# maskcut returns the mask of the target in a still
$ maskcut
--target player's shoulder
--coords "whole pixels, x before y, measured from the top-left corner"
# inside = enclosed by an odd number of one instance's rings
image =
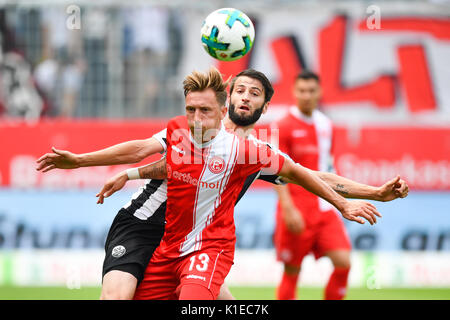
[[[252,142],[257,145],[260,146],[270,149],[274,154],[277,154],[283,156],[284,158],[291,159],[288,155],[280,150],[272,143],[265,141],[261,140],[250,134],[247,139],[250,141],[248,142]]]
[[[252,143],[256,145],[261,146],[269,147],[271,149],[275,149],[275,147],[270,143],[266,141],[261,140],[256,137],[252,134],[251,134],[247,136],[248,143]]]
[[[270,126],[273,127],[278,127],[279,129],[283,129],[287,127],[285,126],[291,126],[295,118],[292,113],[291,110],[291,108],[288,108],[281,117],[280,117]]]
[[[320,110],[316,109],[315,109],[313,113],[313,117],[319,121],[323,121],[332,123],[331,122],[331,119],[325,114]]]
[[[242,141],[247,145],[252,145],[258,147],[270,147],[268,142],[261,140],[254,136],[255,135],[250,134],[247,138]]]
[[[243,138],[239,136],[236,136],[237,141],[238,139],[239,147],[238,145],[239,151],[239,156],[241,157],[245,156],[246,157],[251,154],[258,154],[258,150],[265,146],[257,139],[254,136],[250,135],[246,137],[248,138]]]
[[[273,144],[267,141],[266,141],[259,139],[252,135],[250,135],[245,139],[246,147],[246,151],[247,149],[250,153],[255,150],[265,150],[269,154],[277,155],[290,159],[290,157],[281,151]]]
[[[187,120],[186,116],[182,115],[180,115],[175,117],[174,117],[169,120],[168,123],[168,124],[175,125],[183,125],[187,126]]]
[[[189,135],[189,129],[186,117],[184,116],[176,116],[178,117],[171,118],[168,122],[167,124],[166,139],[169,143],[169,144],[181,142],[181,141],[185,139],[183,138]]]
[[[313,113],[313,120],[315,125],[324,128],[328,128],[332,129],[333,128],[333,124],[331,119],[321,111],[316,109]]]
[[[182,115],[178,116],[177,116],[170,119],[167,124],[167,129],[172,130],[176,129],[181,128],[185,129],[188,128],[187,120],[186,116]]]

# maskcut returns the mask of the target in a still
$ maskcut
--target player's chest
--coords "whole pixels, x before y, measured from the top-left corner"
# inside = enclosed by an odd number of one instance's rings
[[[316,125],[315,123],[307,124],[302,123],[292,127],[289,135],[290,155],[295,158],[314,157],[318,157],[320,153],[324,151],[323,147],[327,145],[330,146],[331,144],[331,128]]]
[[[313,155],[318,153],[318,136],[314,125],[306,125],[302,124],[291,127],[289,135],[289,144],[291,151],[291,156],[295,156],[299,157],[307,155]]]
[[[233,168],[236,162],[236,157],[231,150],[220,147],[215,147],[197,148],[194,146],[186,144],[180,144],[169,147],[167,157],[168,181],[170,186],[184,187],[186,188],[215,189],[223,188],[227,181],[227,176],[233,174]]]

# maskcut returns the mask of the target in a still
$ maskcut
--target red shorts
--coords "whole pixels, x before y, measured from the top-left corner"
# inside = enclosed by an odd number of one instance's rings
[[[179,258],[167,258],[155,252],[148,265],[144,274],[144,278],[137,288],[134,297],[135,300],[177,300],[182,286],[186,284],[196,284],[207,288],[211,293],[214,299],[217,299],[221,286],[233,263],[234,252],[225,251],[220,249],[204,249]]]
[[[304,257],[312,251],[317,259],[321,257],[328,251],[339,250],[351,250],[351,243],[343,222],[336,212],[330,210],[320,213],[320,220],[313,225],[306,224],[304,231],[299,234],[294,234],[288,230],[283,220],[277,214],[276,228],[274,238],[275,247],[278,261],[295,266],[300,266]]]

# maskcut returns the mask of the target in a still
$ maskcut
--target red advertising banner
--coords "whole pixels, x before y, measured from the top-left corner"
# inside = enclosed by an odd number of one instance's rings
[[[80,121],[74,120],[45,120],[37,123],[11,122],[0,123],[0,145],[1,149],[0,168],[0,186],[23,187],[74,188],[96,187],[101,186],[107,179],[117,172],[129,166],[93,167],[81,168],[74,170],[52,170],[44,174],[36,170],[36,160],[45,153],[51,152],[52,146],[58,149],[67,150],[76,153],[84,153],[99,150],[128,140],[147,139],[157,132],[165,128],[166,121],[139,121],[127,122],[123,121],[87,120]],[[161,155],[155,155],[145,160],[149,162],[157,160]]]
[[[1,149],[0,168],[0,185],[14,187],[49,188],[81,188],[101,186],[110,176],[129,166],[95,167],[72,170],[53,170],[44,174],[36,171],[36,158],[51,150],[52,146],[77,153],[90,152],[129,140],[148,138],[165,127],[165,120],[145,121],[64,121],[50,120],[32,124],[13,122],[0,122],[0,145]],[[367,126],[357,130],[339,126],[336,131],[335,148],[335,167],[339,174],[359,182],[375,185],[380,185],[398,173],[409,183],[411,189],[428,190],[450,190],[450,128],[438,127],[423,127],[387,126],[383,127]],[[144,160],[142,164],[157,160],[161,155],[156,155]],[[257,129],[267,129],[267,126],[261,126]]]
[[[365,127],[355,133],[340,127],[336,133],[336,152],[335,165],[337,172],[341,175],[357,181],[373,185],[379,185],[398,174],[404,178],[412,189],[427,190],[450,190],[450,128],[420,127]]]

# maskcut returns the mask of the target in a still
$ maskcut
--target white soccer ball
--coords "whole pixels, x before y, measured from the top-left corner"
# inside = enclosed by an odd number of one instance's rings
[[[255,33],[253,24],[246,14],[234,8],[222,8],[213,12],[208,15],[203,23],[201,30],[201,40],[204,48],[213,58],[224,61],[233,61],[241,58],[251,50],[254,41]]]

